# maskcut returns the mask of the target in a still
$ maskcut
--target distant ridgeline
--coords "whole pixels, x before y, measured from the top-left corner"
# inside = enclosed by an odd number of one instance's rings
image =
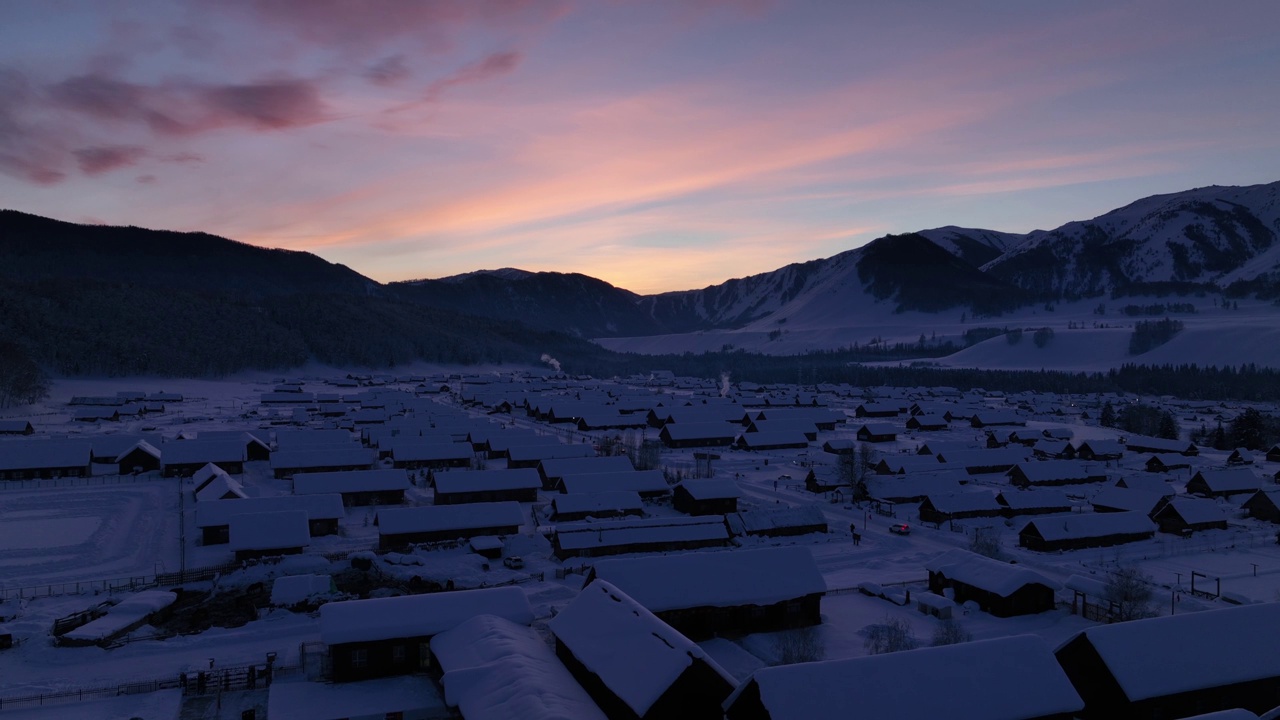
[[[665,367],[687,375],[779,382],[973,386],[1066,391],[1127,390],[1199,397],[1260,399],[1280,395],[1271,370],[1132,367],[1104,374],[1032,373],[865,367],[856,363],[937,358],[961,349],[945,341],[854,346],[790,357],[769,357],[740,352],[647,356],[612,353],[584,338],[631,337],[739,329],[767,320],[779,339],[789,318],[880,301],[896,312],[958,312],[973,318],[994,317],[1021,306],[1087,297],[1145,297],[1207,292],[1280,298],[1280,183],[1247,187],[1211,187],[1147,198],[1091,220],[1022,235],[953,227],[885,237],[857,249],[700,289],[642,296],[583,275],[512,270],[482,271],[445,279],[381,284],[308,253],[266,249],[205,234],[72,224],[12,211],[0,213],[0,358],[24,378],[31,368],[61,375],[219,376],[246,369],[287,369],[314,360],[335,366],[387,368],[417,360],[449,364],[506,363],[537,365],[542,354],[557,356],[567,372],[607,376]],[[1123,316],[1153,318],[1136,322],[1130,354],[1138,355],[1176,336],[1183,324],[1169,317],[1195,308],[1187,302],[1147,302],[1123,305]],[[1012,345],[1022,341],[1023,330],[995,327],[967,332],[966,345],[1000,334]],[[1053,342],[1052,328],[1028,328],[1030,341],[1041,347]],[[22,402],[26,389],[0,389],[0,403]]]
[[[49,372],[70,375],[119,375],[218,376],[245,369],[285,369],[315,360],[339,366],[387,367],[420,359],[445,363],[514,362],[536,364],[541,353],[588,356],[600,348],[561,333],[533,331],[515,322],[472,317],[415,303],[341,265],[331,264],[309,253],[265,249],[200,233],[179,233],[135,228],[75,225],[12,211],[0,211],[0,341],[10,342]]]

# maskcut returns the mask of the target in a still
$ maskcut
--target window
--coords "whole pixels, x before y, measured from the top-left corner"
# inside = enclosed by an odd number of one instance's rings
[[[354,669],[362,669],[368,666],[368,650],[363,648],[351,651],[351,667]]]
[[[406,649],[404,645],[396,645],[392,647],[392,663],[398,665],[404,663],[406,658]]]

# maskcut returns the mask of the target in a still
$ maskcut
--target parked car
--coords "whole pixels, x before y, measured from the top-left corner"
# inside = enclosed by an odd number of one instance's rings
[[[503,565],[510,569],[522,569],[524,565],[522,558],[518,556],[510,556],[503,559]]]
[[[904,523],[896,523],[889,527],[889,532],[901,535],[906,535],[910,534],[910,528],[908,524]]]

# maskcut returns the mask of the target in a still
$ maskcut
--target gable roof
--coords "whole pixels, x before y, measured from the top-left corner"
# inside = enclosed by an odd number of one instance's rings
[[[977,716],[989,720],[1014,720],[1080,712],[1085,705],[1043,639],[1028,634],[849,659],[768,667],[756,671],[725,704],[730,709],[752,685],[758,688],[760,701],[772,720],[845,720],[849,718],[893,718],[897,720],[931,720],[957,716],[957,711],[981,709]],[[928,691],[922,691],[922,682],[927,683]]]
[[[809,549],[801,545],[718,552],[688,552],[675,554],[601,560],[594,564],[596,579],[609,581],[652,612],[699,607],[727,607],[741,605],[767,605],[826,591],[826,584]]]
[[[1039,584],[1057,590],[1060,584],[1024,567],[999,561],[965,550],[957,548],[945,552],[924,564],[929,573],[939,573],[950,579],[991,592],[1001,597],[1007,597],[1026,585]]]
[[[568,606],[547,623],[551,631],[586,669],[596,675],[604,685],[639,716],[644,716],[681,675],[696,662],[704,663],[724,679],[731,689],[737,682],[697,645],[655,616],[647,609],[607,581],[599,580],[584,588]]]
[[[493,615],[527,626],[533,621],[533,611],[523,590],[511,586],[327,603],[320,608],[320,633],[322,642],[328,645],[402,638],[431,636],[457,626],[475,615]]]

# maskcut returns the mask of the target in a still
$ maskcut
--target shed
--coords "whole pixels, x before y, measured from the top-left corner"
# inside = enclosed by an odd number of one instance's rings
[[[625,516],[641,516],[644,511],[644,504],[639,494],[633,491],[601,491],[603,492],[560,494],[552,498],[552,520],[558,522],[568,522],[586,519],[588,517],[605,518]]]
[[[1012,484],[1019,487],[1038,486],[1054,486],[1105,482],[1108,478],[1105,468],[1092,463],[1070,460],[1046,460],[1020,463],[1009,470],[1007,474]]]
[[[621,491],[637,492],[642,498],[654,498],[669,495],[671,488],[660,469],[639,471],[591,473],[569,475],[559,480],[556,489],[562,494],[570,494]]]
[[[552,540],[555,555],[560,558],[579,556],[596,556],[635,552],[678,551],[724,546],[729,544],[730,536],[722,516],[687,517],[676,516],[558,524]]]
[[[542,489],[550,491],[554,489],[559,480],[570,475],[606,473],[633,472],[635,468],[630,459],[624,455],[602,457],[548,458],[540,461],[537,467],[537,472],[542,482]]]
[[[1227,530],[1227,516],[1223,509],[1216,501],[1200,498],[1179,496],[1168,499],[1151,517],[1159,527],[1160,532],[1184,535],[1199,531],[1215,529]]]
[[[986,492],[964,492],[926,496],[919,506],[920,521],[937,524],[956,519],[964,519],[986,517],[997,517],[1003,514],[1004,509],[992,494]]]
[[[1186,493],[1209,497],[1227,497],[1231,495],[1243,493],[1252,493],[1262,488],[1263,480],[1249,467],[1235,467],[1223,469],[1207,469],[1196,472],[1186,485]]]
[[[196,503],[195,526],[202,534],[202,544],[207,545],[227,543],[229,539],[229,528],[232,517],[241,514],[301,510],[307,512],[309,533],[312,537],[336,533],[340,521],[346,514],[340,495],[328,495],[262,497],[228,500],[215,500]]]
[[[1241,506],[1250,517],[1269,522],[1280,524],[1280,488],[1273,489],[1258,490],[1245,501]]]
[[[899,430],[896,426],[883,423],[868,423],[862,425],[855,431],[855,435],[858,441],[876,443],[896,441]]]

